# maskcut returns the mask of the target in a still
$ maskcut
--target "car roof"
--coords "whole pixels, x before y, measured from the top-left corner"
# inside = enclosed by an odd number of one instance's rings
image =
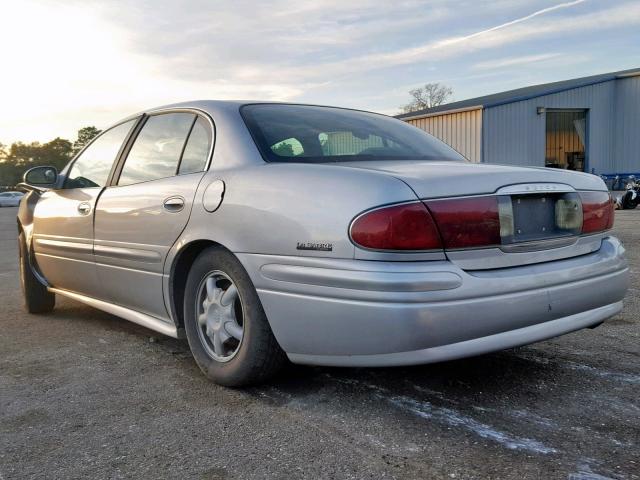
[[[260,164],[264,162],[240,114],[240,107],[252,104],[263,104],[292,105],[316,107],[326,105],[317,105],[287,102],[236,100],[194,100],[155,107],[141,111],[122,119],[102,131],[107,130],[125,122],[134,120],[145,114],[153,114],[167,111],[185,109],[201,111],[212,121],[215,132],[215,151],[223,160],[225,167]],[[369,112],[361,111],[368,114],[381,115],[375,112]],[[344,108],[327,106],[333,108]],[[394,118],[382,115],[387,118]]]
[[[222,114],[237,113],[241,107],[245,105],[258,104],[288,105],[319,107],[339,108],[347,110],[353,110],[380,115],[384,115],[377,112],[356,109],[331,105],[326,105],[303,103],[275,101],[255,100],[192,100],[159,106],[137,112],[118,122],[119,123],[135,118],[143,114],[149,114],[174,109],[193,109],[202,111],[208,113],[214,117]]]

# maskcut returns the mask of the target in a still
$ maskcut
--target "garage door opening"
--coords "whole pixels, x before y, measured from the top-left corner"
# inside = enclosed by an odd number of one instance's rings
[[[546,146],[545,165],[548,167],[579,171],[585,171],[587,154],[586,142],[587,110],[546,110]]]

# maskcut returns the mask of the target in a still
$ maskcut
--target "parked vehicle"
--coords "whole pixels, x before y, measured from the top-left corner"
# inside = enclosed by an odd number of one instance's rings
[[[621,198],[621,205],[622,209],[635,209],[640,201],[640,183],[637,182],[635,176],[632,176],[628,178],[624,193]]]
[[[0,207],[15,207],[19,205],[20,201],[25,194],[21,192],[8,191],[6,192],[0,192]]]
[[[31,313],[52,311],[56,295],[67,296],[176,338],[186,336],[197,364],[210,379],[225,385],[245,385],[269,379],[288,359],[294,363],[341,366],[387,366],[421,364],[465,357],[539,341],[601,323],[620,311],[629,280],[623,245],[611,234],[614,217],[610,194],[598,176],[567,171],[470,163],[448,146],[421,130],[387,116],[339,108],[285,104],[201,101],[164,107],[131,116],[103,132],[58,174],[52,167],[38,167],[26,173],[23,187],[31,191],[19,209],[20,267],[26,307]]]
[[[611,186],[610,190],[617,190],[620,184],[620,177],[619,175],[615,175],[612,182],[612,186]]]

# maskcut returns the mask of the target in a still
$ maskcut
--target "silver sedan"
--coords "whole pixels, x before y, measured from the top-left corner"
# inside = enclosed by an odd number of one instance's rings
[[[19,208],[20,267],[26,307],[32,313],[52,311],[56,294],[73,298],[175,338],[186,336],[197,364],[209,378],[221,384],[237,386],[266,381],[286,363],[343,366],[386,366],[420,364],[466,357],[538,341],[599,324],[620,311],[629,280],[623,245],[610,234],[614,218],[612,200],[602,180],[594,175],[557,170],[470,163],[443,143],[417,128],[383,115],[338,108],[290,104],[202,101],[162,107],[133,115],[101,133],[60,172],[49,166],[28,170],[21,188],[29,191]]]

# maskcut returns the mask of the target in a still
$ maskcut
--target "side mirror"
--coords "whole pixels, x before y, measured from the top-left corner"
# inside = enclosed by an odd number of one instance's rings
[[[37,166],[39,167],[34,167],[26,171],[23,177],[23,183],[37,187],[49,187],[54,185],[58,178],[58,173],[56,167],[46,166]]]

